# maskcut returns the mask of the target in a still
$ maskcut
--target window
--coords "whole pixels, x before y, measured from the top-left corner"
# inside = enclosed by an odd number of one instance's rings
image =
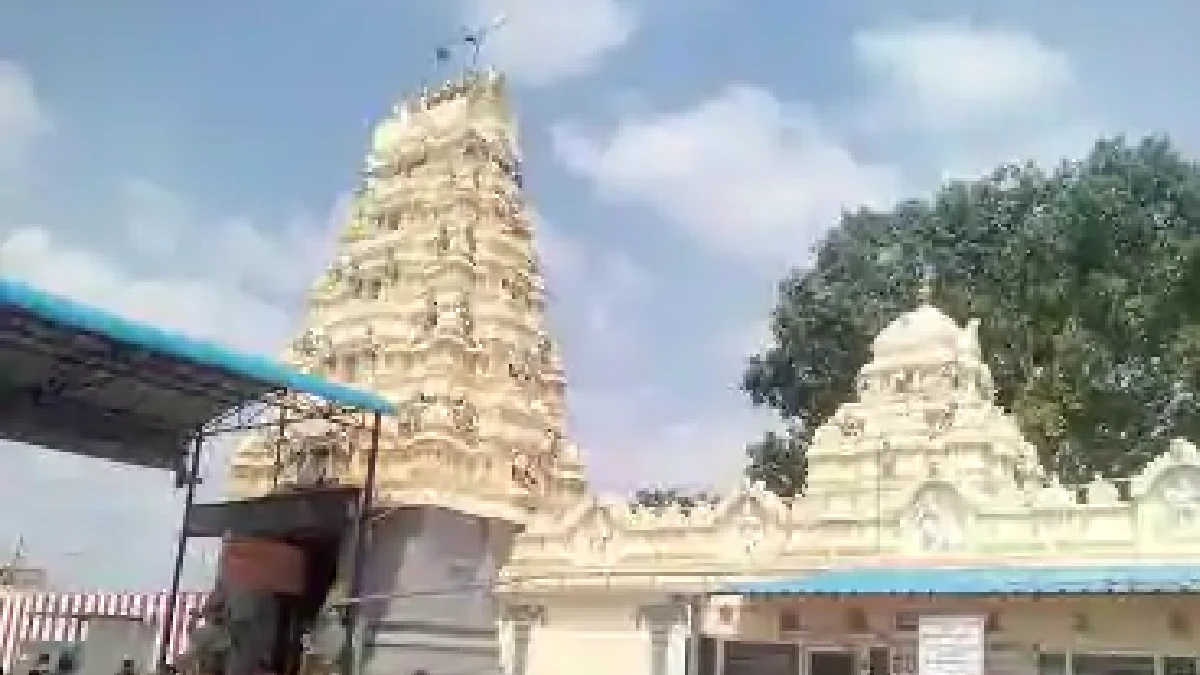
[[[1065,654],[1057,653],[1038,653],[1038,675],[1067,675],[1067,660]]]
[[[894,624],[895,630],[899,632],[916,632],[919,628],[919,615],[915,612],[900,612],[895,615]]]
[[[779,631],[782,633],[791,633],[801,631],[801,623],[799,613],[793,610],[782,610],[779,616]]]
[[[1171,635],[1177,637],[1188,637],[1191,633],[1191,627],[1189,618],[1187,614],[1178,610],[1172,610],[1168,616],[1168,624]]]
[[[1154,675],[1154,657],[1147,655],[1115,655],[1093,654],[1075,654],[1072,659],[1073,675]]]
[[[1191,656],[1183,657],[1167,656],[1163,658],[1162,675],[1198,675],[1197,658]]]
[[[848,611],[846,616],[847,630],[852,633],[864,633],[869,631],[869,625],[866,613],[860,608],[853,608]]]
[[[869,654],[869,675],[890,675],[891,659],[890,650],[885,647],[871,647]]]

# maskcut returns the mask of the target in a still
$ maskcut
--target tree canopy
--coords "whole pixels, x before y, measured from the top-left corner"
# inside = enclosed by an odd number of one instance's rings
[[[630,502],[635,505],[656,508],[664,508],[670,505],[676,505],[685,510],[705,504],[712,504],[717,501],[717,497],[703,490],[696,491],[677,487],[665,487],[663,488],[646,488],[637,490]]]
[[[771,320],[771,344],[749,360],[741,385],[755,404],[772,407],[790,422],[788,435],[771,434],[749,448],[749,475],[785,495],[803,490],[805,449],[815,429],[853,395],[855,374],[869,360],[871,340],[891,319],[915,307],[924,267],[934,269],[933,301],[957,322],[979,317],[981,346],[994,375],[999,403],[1013,413],[1028,439],[1038,447],[1044,465],[1067,481],[1080,481],[1094,473],[1120,477],[1140,468],[1174,437],[1200,438],[1200,413],[1195,395],[1200,378],[1200,167],[1180,155],[1167,138],[1151,137],[1133,145],[1120,138],[1100,140],[1086,157],[1048,170],[1033,165],[1005,166],[978,180],[947,183],[929,198],[904,202],[885,212],[866,210],[848,213],[817,247],[811,267],[792,271],[780,284]]]

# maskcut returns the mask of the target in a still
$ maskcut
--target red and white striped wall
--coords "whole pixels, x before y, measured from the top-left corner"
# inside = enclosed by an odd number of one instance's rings
[[[16,592],[0,598],[0,665],[8,673],[21,653],[22,645],[41,642],[78,642],[86,638],[88,620],[75,617],[86,615],[136,618],[154,624],[156,631],[155,658],[160,653],[162,629],[170,594],[166,592],[144,593],[106,593]],[[207,594],[199,592],[180,592],[167,647],[168,661],[186,651],[191,621],[199,612]]]

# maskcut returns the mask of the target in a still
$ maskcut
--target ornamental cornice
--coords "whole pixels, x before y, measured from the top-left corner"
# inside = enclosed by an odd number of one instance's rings
[[[1053,483],[1008,493],[1002,502],[975,494],[958,479],[922,478],[899,489],[891,507],[877,515],[869,509],[837,515],[824,510],[819,495],[783,501],[755,485],[745,485],[719,499],[715,505],[689,509],[637,507],[590,495],[555,514],[543,514],[532,520],[517,542],[506,574],[513,577],[544,576],[569,586],[588,585],[587,578],[642,574],[735,574],[737,569],[775,574],[798,568],[851,561],[907,560],[910,564],[986,558],[1020,560],[1077,557],[1081,559],[1179,557],[1200,554],[1200,455],[1186,442],[1175,442],[1172,450],[1133,479],[1139,487],[1133,498],[1121,500],[1110,482],[1097,478],[1080,494]]]

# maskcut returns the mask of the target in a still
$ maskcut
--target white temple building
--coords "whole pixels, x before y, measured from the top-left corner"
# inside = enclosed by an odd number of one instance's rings
[[[985,617],[989,632],[988,671],[1047,672],[1038,655],[1060,655],[1059,663],[1117,653],[1145,657],[1121,672],[1159,672],[1167,662],[1175,673],[1194,673],[1200,645],[1199,565],[1189,566],[1200,552],[1200,458],[1196,446],[1182,439],[1128,482],[1128,500],[1114,483],[1099,477],[1077,492],[1046,476],[1013,418],[995,404],[991,374],[980,352],[976,320],[961,328],[931,304],[924,304],[890,323],[873,342],[873,358],[859,373],[856,399],[844,405],[815,433],[805,495],[788,501],[748,483],[711,507],[651,509],[589,495],[564,514],[545,514],[524,533],[506,570],[510,613],[506,619],[514,673],[528,675],[610,672],[683,675],[692,631],[716,637],[717,653],[730,644],[774,645],[789,654],[785,672],[829,675],[914,672],[919,615],[964,614]],[[807,598],[788,597],[787,584],[748,583],[807,578],[815,583]],[[928,586],[879,593],[879,583],[910,583],[920,575]],[[716,654],[703,672],[727,672],[737,664]],[[980,585],[942,598],[939,588],[956,580]],[[1036,580],[1058,579],[1056,590],[1029,587]],[[851,587],[848,572],[871,587]],[[826,573],[844,571],[833,588]],[[579,659],[583,653],[605,654],[602,660]],[[738,587],[762,593],[719,593]],[[1072,670],[1090,675],[1108,666]],[[983,584],[1007,583],[1002,592]]]

